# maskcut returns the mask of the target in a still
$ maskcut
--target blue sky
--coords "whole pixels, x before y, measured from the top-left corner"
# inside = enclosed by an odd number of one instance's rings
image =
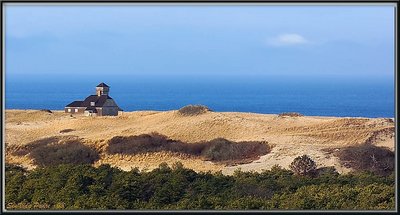
[[[76,76],[87,77],[100,75],[104,78],[109,77],[242,77],[277,77],[310,78],[315,77],[326,78],[357,79],[363,78],[393,80],[394,76],[394,5],[378,6],[140,6],[28,6],[7,5],[5,13],[6,19],[5,31],[6,39],[6,77],[17,77],[23,79],[34,75],[48,78]]]

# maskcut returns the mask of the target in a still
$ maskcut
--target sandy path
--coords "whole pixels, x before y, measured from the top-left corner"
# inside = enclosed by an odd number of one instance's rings
[[[228,167],[224,167],[222,172],[225,174],[232,175],[235,170],[239,169],[243,171],[255,171],[260,172],[263,170],[268,170],[275,165],[278,165],[284,168],[288,169],[290,164],[295,157],[304,155],[305,154],[309,155],[317,164],[317,167],[324,167],[333,166],[340,173],[348,173],[351,169],[345,167],[340,164],[338,158],[333,156],[329,153],[322,151],[326,146],[304,145],[276,145],[269,154],[262,156],[257,160],[251,163]]]

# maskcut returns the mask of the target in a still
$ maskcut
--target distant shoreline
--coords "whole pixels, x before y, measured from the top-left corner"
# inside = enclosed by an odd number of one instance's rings
[[[302,117],[314,117],[333,118],[356,118],[375,119],[390,119],[394,120],[396,118],[394,117],[375,117],[355,116],[335,116],[329,115],[331,116],[319,115],[305,115]],[[211,112],[224,113],[240,113],[249,114],[268,115],[278,115],[281,113],[263,113],[251,112],[231,111],[213,111]],[[53,112],[64,112],[63,108],[62,110],[56,109],[57,110],[51,109],[8,109],[6,108],[3,110],[8,111],[34,111],[49,110]],[[120,111],[120,113],[124,113],[141,112],[163,112],[178,111],[176,110],[136,110],[132,111]]]

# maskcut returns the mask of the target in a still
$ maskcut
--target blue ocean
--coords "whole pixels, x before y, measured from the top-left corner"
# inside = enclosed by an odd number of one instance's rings
[[[189,104],[203,104],[215,111],[232,112],[246,112],[275,114],[285,112],[297,112],[310,116],[368,117],[395,117],[394,80],[380,80],[359,81],[327,79],[310,80],[293,78],[289,80],[282,78],[259,78],[255,77],[249,78],[233,77],[201,78],[142,77],[92,78],[88,77],[84,78],[75,77],[63,78],[34,78],[19,78],[5,79],[5,105],[7,109],[40,109],[63,110],[64,106],[75,100],[82,100],[91,94],[95,94],[95,86],[103,81],[110,86],[110,95],[124,111],[153,110],[161,111],[168,110],[175,110]]]

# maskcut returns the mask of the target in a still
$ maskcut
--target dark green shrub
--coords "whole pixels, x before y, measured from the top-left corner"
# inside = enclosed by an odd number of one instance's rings
[[[395,210],[395,175],[385,176],[380,176],[373,173],[353,174],[336,176],[329,173],[333,169],[327,170],[328,174],[317,175],[313,178],[293,175],[291,171],[276,167],[261,173],[253,172],[237,172],[232,176],[224,175],[220,173],[201,172],[197,174],[194,170],[187,169],[177,162],[171,169],[165,162],[157,168],[149,172],[134,170],[126,172],[109,165],[102,165],[96,168],[90,165],[62,165],[39,168],[30,171],[26,171],[18,167],[7,165],[5,194],[6,208],[10,210],[21,209],[57,210],[64,209],[100,209],[105,210],[124,209],[141,210],[148,209],[177,210],[181,209],[240,210],[248,209],[263,210],[277,209],[318,210]]]
[[[305,155],[301,156],[296,157],[290,165],[290,168],[295,174],[300,175],[311,175],[315,173],[317,167],[315,161],[312,160],[309,156]]]
[[[336,167],[331,166],[329,167],[321,167],[317,169],[316,170],[316,174],[319,176],[338,176],[339,174],[335,168]]]

